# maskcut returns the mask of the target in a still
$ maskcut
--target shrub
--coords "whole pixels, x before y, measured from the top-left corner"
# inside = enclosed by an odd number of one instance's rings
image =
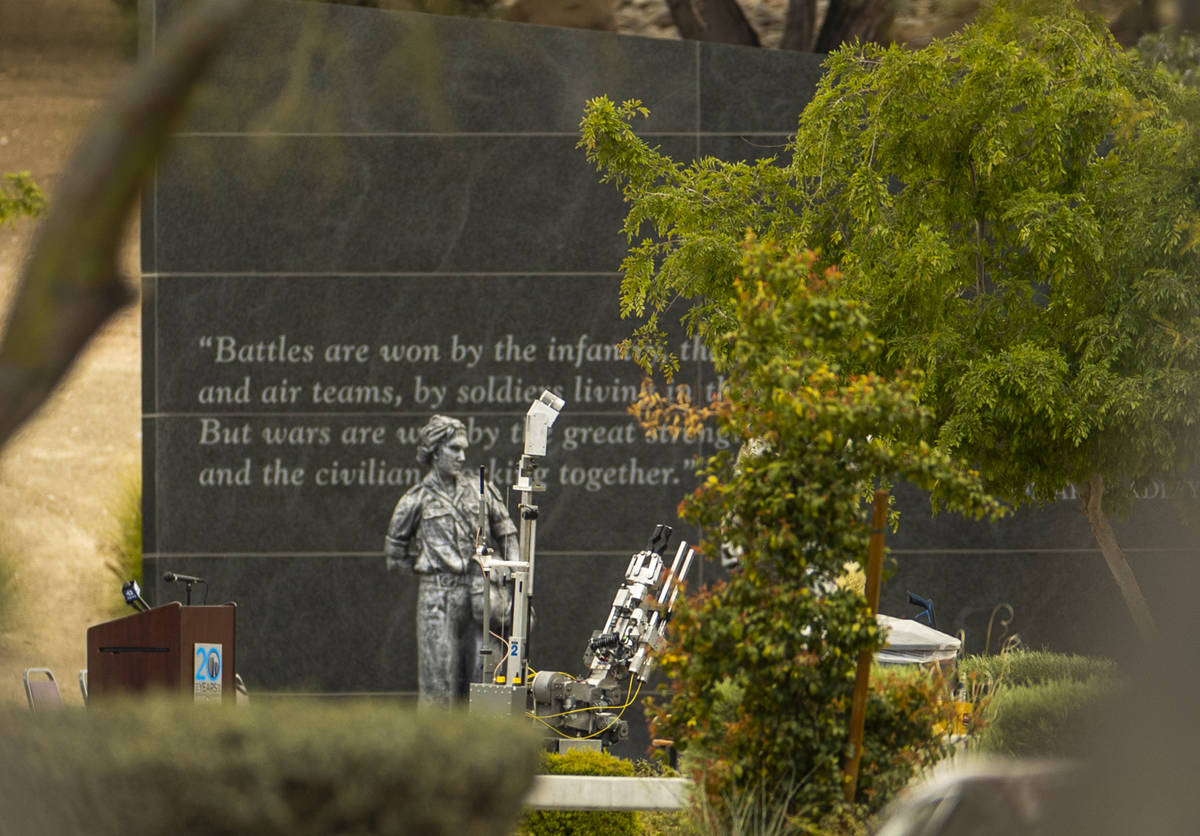
[[[5,742],[0,767],[0,809],[4,810],[6,832],[135,836],[180,832],[297,836],[330,834],[508,834],[534,774],[538,742],[526,724],[456,713],[422,714],[378,704],[258,704],[242,707],[200,707],[181,700],[159,700],[36,715],[9,706],[0,711],[0,736]]]
[[[946,683],[939,671],[916,667],[874,666],[864,729],[864,743],[858,782],[859,793],[868,809],[876,811],[917,773],[932,766],[951,751],[945,730],[952,728],[954,710]]]
[[[1082,755],[1095,727],[1095,721],[1102,703],[1117,690],[1116,679],[1098,676],[1081,681],[1061,679],[1024,685],[1004,686],[993,692],[987,711],[987,720],[976,741],[977,750],[985,753],[1022,757],[1066,757]]]
[[[523,836],[635,836],[642,832],[638,814],[631,811],[582,811],[532,810],[523,815],[519,833]],[[539,773],[553,775],[634,776],[633,763],[607,753],[591,750],[575,749],[561,754],[543,753]]]
[[[46,206],[44,196],[37,184],[32,180],[28,171],[0,174],[0,227],[15,218],[21,216],[34,217],[43,212]]]

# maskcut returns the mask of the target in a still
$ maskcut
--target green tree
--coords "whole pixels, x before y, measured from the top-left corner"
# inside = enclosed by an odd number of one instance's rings
[[[848,720],[858,654],[882,646],[881,633],[862,593],[835,583],[847,562],[865,562],[870,532],[862,496],[873,491],[876,478],[910,480],[933,491],[946,505],[973,515],[995,514],[999,506],[983,494],[980,479],[919,438],[929,416],[918,400],[919,375],[884,379],[870,372],[881,352],[859,303],[825,291],[839,280],[837,272],[818,270],[812,252],[785,253],[775,245],[748,240],[732,302],[735,328],[713,336],[728,347],[721,366],[730,379],[722,428],[736,437],[759,439],[758,453],[713,457],[697,492],[684,502],[684,513],[704,526],[707,550],[730,549],[741,555],[740,568],[730,579],[689,600],[673,624],[673,640],[659,660],[671,683],[671,702],[654,710],[654,734],[676,738],[681,749],[692,752],[714,807],[728,816],[731,797],[759,794],[812,822],[839,811],[843,792],[842,773],[848,742]],[[857,802],[874,810],[917,769],[944,754],[935,726],[940,717],[933,683],[906,682],[875,690],[868,710],[866,751]]]
[[[645,318],[638,340],[654,342],[658,318],[677,296],[691,300],[688,323],[711,342],[733,322],[737,244],[747,226],[793,247],[812,246],[848,275],[838,292],[860,300],[885,347],[876,370],[886,374],[909,366],[925,371],[921,399],[937,416],[926,437],[946,451],[963,454],[984,472],[987,488],[1015,504],[1050,501],[1072,485],[1142,637],[1155,637],[1154,620],[1109,524],[1109,512],[1128,505],[1138,487],[1153,478],[1183,479],[1200,459],[1194,405],[1200,392],[1200,214],[1200,148],[1186,115],[1196,109],[1191,93],[1120,49],[1098,19],[1082,15],[1063,0],[1001,0],[966,30],[918,51],[862,45],[831,54],[814,99],[802,114],[785,164],[674,163],[646,145],[628,127],[637,103],[590,102],[580,140],[607,179],[619,184],[631,206],[625,227],[632,244],[624,264],[623,309]]]

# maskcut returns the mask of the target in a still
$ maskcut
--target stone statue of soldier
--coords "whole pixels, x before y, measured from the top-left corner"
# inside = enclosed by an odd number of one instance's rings
[[[421,703],[444,705],[467,696],[470,681],[480,681],[483,595],[490,594],[493,626],[506,616],[511,603],[504,586],[487,582],[474,559],[481,498],[478,478],[472,479],[464,471],[468,439],[465,425],[457,419],[435,414],[419,433],[417,461],[430,469],[425,477],[400,498],[392,514],[384,544],[388,570],[414,573],[418,579],[417,611],[418,683]],[[483,496],[485,532],[498,552],[511,559],[518,555],[517,530],[498,491],[489,483]],[[491,659],[500,662],[496,642]]]

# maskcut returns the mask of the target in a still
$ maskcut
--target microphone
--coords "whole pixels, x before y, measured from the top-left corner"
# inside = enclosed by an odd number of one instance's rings
[[[193,584],[203,584],[205,588],[205,600],[207,596],[208,585],[206,580],[200,577],[167,571],[163,576],[163,580],[168,583],[175,582],[181,582],[186,584],[186,604],[191,605],[192,591]]]
[[[141,596],[141,591],[139,586],[135,580],[130,580],[123,584],[122,590],[125,601],[129,605],[136,611],[141,612],[147,611],[151,608]]]

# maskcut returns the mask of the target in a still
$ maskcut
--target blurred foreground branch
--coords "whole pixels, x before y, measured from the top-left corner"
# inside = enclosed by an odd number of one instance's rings
[[[249,5],[248,0],[214,0],[189,8],[158,46],[151,59],[143,63],[100,113],[71,160],[20,279],[0,346],[0,448],[48,397],[88,341],[112,315],[133,297],[117,268],[118,249],[140,191],[185,104],[189,92]]]

